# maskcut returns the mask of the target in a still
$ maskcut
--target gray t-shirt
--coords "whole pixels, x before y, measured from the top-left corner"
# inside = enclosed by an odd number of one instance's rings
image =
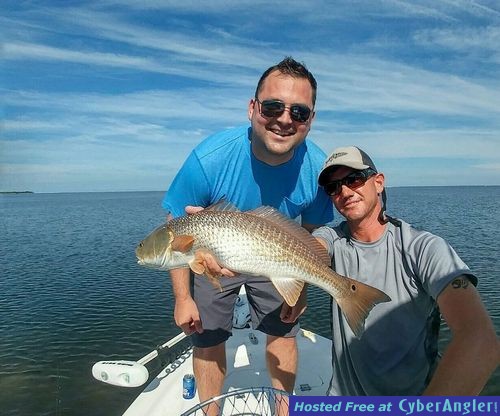
[[[434,369],[437,357],[437,330],[439,322],[436,300],[440,293],[452,280],[461,275],[467,275],[472,282],[477,285],[477,279],[448,243],[441,238],[425,231],[418,231],[405,222],[399,228],[388,222],[384,235],[374,243],[365,243],[349,238],[349,230],[345,222],[336,227],[321,227],[312,234],[326,241],[332,261],[332,268],[338,273],[378,288],[390,296],[392,301],[376,305],[369,314],[365,324],[365,333],[357,340],[334,302],[332,307],[333,329],[333,375],[328,392],[329,395],[420,395],[425,388]]]

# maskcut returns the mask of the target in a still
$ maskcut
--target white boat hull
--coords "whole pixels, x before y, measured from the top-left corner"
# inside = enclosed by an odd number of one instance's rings
[[[198,394],[192,399],[184,399],[182,394],[183,376],[192,373],[192,348],[183,355],[163,369],[138,397],[126,411],[123,416],[152,416],[179,415],[199,404]],[[272,386],[266,367],[265,354],[266,335],[248,328],[242,329],[233,329],[233,334],[226,343],[227,367],[227,372],[223,392],[249,387]],[[298,369],[294,395],[325,395],[331,376],[331,341],[323,337],[308,331],[301,330],[297,336],[299,356]]]

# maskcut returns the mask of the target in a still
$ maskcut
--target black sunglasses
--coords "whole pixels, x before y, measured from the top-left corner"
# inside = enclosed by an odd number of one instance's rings
[[[369,178],[377,173],[377,172],[370,168],[368,168],[360,171],[355,171],[341,179],[333,181],[324,185],[323,188],[329,196],[333,196],[338,195],[341,191],[343,184],[351,189],[357,188],[365,184],[365,183]]]
[[[272,117],[272,118],[281,116],[288,107],[290,116],[293,121],[303,123],[307,122],[309,120],[312,110],[305,105],[301,104],[293,104],[287,107],[282,101],[274,99],[266,100],[261,101],[255,98],[256,102],[260,104],[260,115],[267,117]]]

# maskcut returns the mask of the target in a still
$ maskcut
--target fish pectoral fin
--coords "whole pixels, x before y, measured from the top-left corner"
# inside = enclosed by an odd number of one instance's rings
[[[286,303],[290,306],[295,306],[304,286],[304,282],[293,278],[272,278],[271,280],[273,284],[277,290],[284,299]]]
[[[211,284],[218,288],[222,293],[222,287],[219,279],[223,274],[217,274],[211,273],[209,269],[206,266],[206,261],[204,255],[206,252],[201,250],[197,250],[194,257],[188,264],[191,270],[196,274],[201,275],[205,275]]]
[[[206,269],[202,258],[198,257],[195,255],[194,259],[187,263],[192,271],[196,274],[201,275],[205,273]]]
[[[187,235],[178,235],[174,237],[174,239],[171,244],[172,250],[185,253],[189,251],[192,247],[194,242],[194,237]]]

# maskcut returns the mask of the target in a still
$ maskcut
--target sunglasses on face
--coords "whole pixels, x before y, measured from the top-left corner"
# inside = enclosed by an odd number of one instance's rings
[[[308,121],[310,117],[312,110],[305,105],[301,104],[293,104],[287,107],[282,101],[273,99],[260,101],[256,97],[256,101],[260,106],[260,114],[265,117],[273,118],[278,117],[282,115],[287,108],[290,114],[291,119],[296,122],[304,123]]]
[[[365,184],[365,183],[369,178],[377,173],[373,169],[369,168],[367,169],[353,172],[345,177],[341,179],[332,181],[324,185],[323,188],[329,196],[334,196],[338,195],[341,191],[343,184],[351,189],[355,189]]]

